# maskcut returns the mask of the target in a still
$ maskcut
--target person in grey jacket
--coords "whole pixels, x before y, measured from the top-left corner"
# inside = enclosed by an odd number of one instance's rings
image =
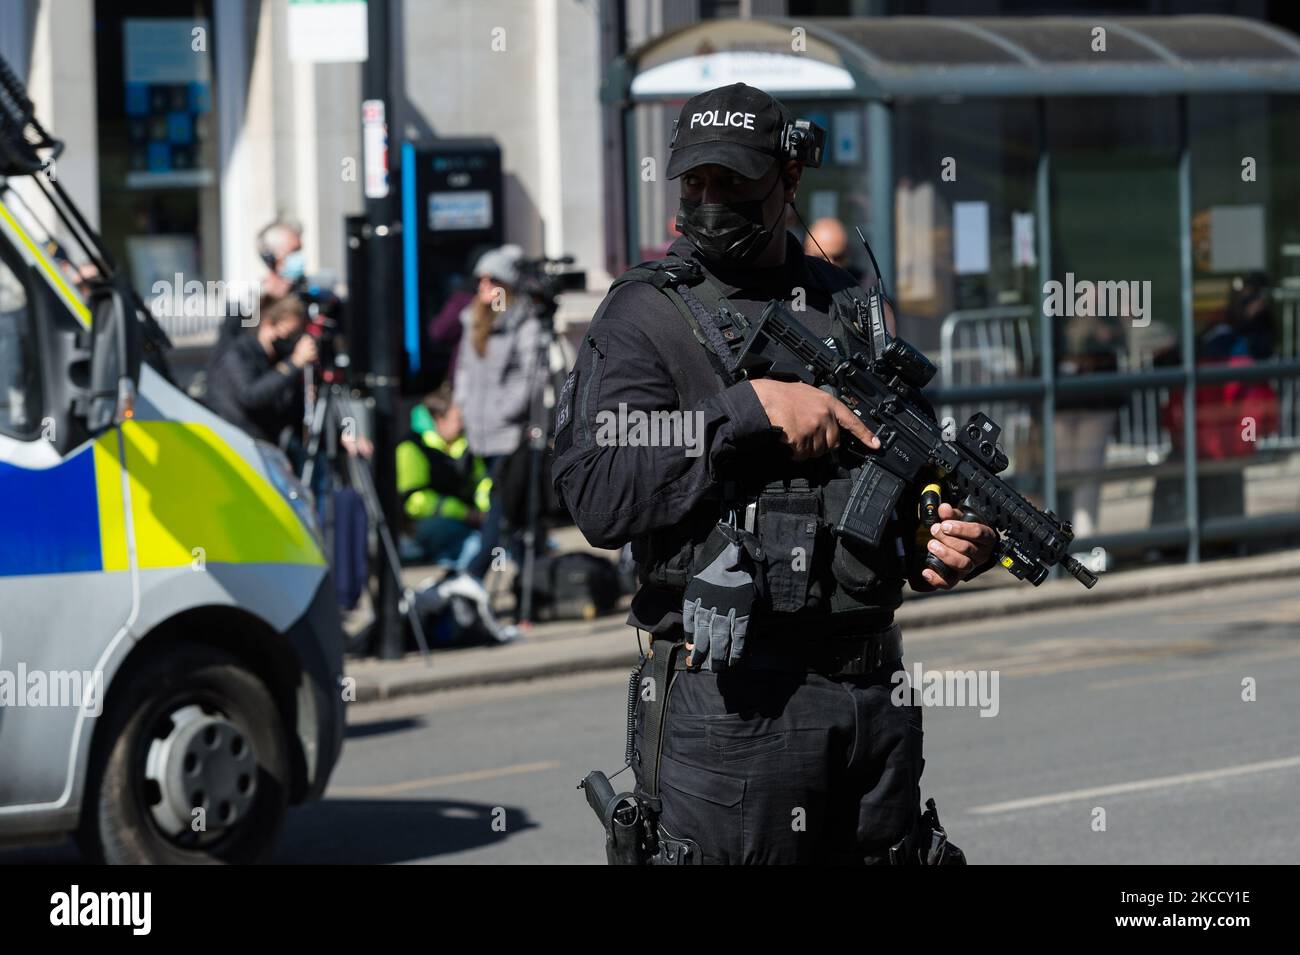
[[[468,572],[479,578],[485,575],[500,537],[503,506],[499,492],[499,478],[505,462],[518,448],[529,416],[540,326],[529,300],[515,293],[522,251],[518,245],[506,245],[483,254],[473,269],[479,285],[474,299],[461,314],[465,329],[459,345],[452,400],[460,408],[470,452],[484,459],[494,483],[491,507],[484,521],[482,548]]]

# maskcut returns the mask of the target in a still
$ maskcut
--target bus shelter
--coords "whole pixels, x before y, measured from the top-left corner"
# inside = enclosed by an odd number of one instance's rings
[[[672,123],[687,97],[738,80],[765,89],[828,131],[826,162],[805,173],[791,230],[828,218],[867,233],[899,316],[899,333],[924,350],[941,369],[929,392],[942,416],[960,423],[977,408],[1002,423],[1013,484],[1075,524],[1079,547],[1100,565],[1116,555],[1200,558],[1300,531],[1300,130],[1300,39],[1266,24],[1232,17],[712,19],[657,38],[615,61],[603,81],[602,99],[621,116],[623,181],[612,190],[623,262],[658,256],[672,239],[677,184],[664,179]],[[850,265],[872,280],[867,255],[854,241]]]

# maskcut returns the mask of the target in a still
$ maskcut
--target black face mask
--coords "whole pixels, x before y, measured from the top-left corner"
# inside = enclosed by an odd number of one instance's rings
[[[761,199],[730,203],[703,203],[682,198],[677,218],[677,229],[693,242],[702,255],[709,259],[740,265],[749,264],[766,248],[777,222],[770,227],[763,225],[763,207],[772,190],[783,181],[779,175],[766,195]]]
[[[297,343],[303,333],[299,333],[286,338],[276,338],[273,342],[273,349],[276,361],[283,361],[288,359],[292,354]]]

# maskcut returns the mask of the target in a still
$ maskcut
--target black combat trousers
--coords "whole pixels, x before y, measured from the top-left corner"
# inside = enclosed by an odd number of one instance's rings
[[[888,849],[911,831],[919,816],[923,740],[921,706],[912,704],[910,693],[896,693],[891,677],[903,668],[899,657],[870,674],[830,678],[815,672],[735,669],[718,674],[702,671],[678,671],[668,694],[660,772],[661,826],[674,837],[696,841],[707,864],[889,864]],[[642,737],[646,702],[640,701],[636,712],[637,779],[641,784],[640,766],[654,755]],[[890,696],[905,698],[896,706]]]

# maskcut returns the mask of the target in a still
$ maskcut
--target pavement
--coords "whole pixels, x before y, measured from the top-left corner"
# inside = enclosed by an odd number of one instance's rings
[[[625,623],[626,599],[620,612],[591,621],[559,621],[535,624],[523,640],[501,646],[438,649],[427,659],[416,652],[398,660],[349,659],[345,675],[355,680],[355,702],[364,703],[466,687],[508,683],[601,670],[631,668],[639,658],[637,633]],[[953,592],[920,595],[905,591],[904,603],[895,616],[905,633],[1056,609],[1092,606],[1300,575],[1299,549],[1243,558],[1137,569],[1105,574],[1091,591],[1071,578],[1047,581],[1037,589],[995,569]]]

